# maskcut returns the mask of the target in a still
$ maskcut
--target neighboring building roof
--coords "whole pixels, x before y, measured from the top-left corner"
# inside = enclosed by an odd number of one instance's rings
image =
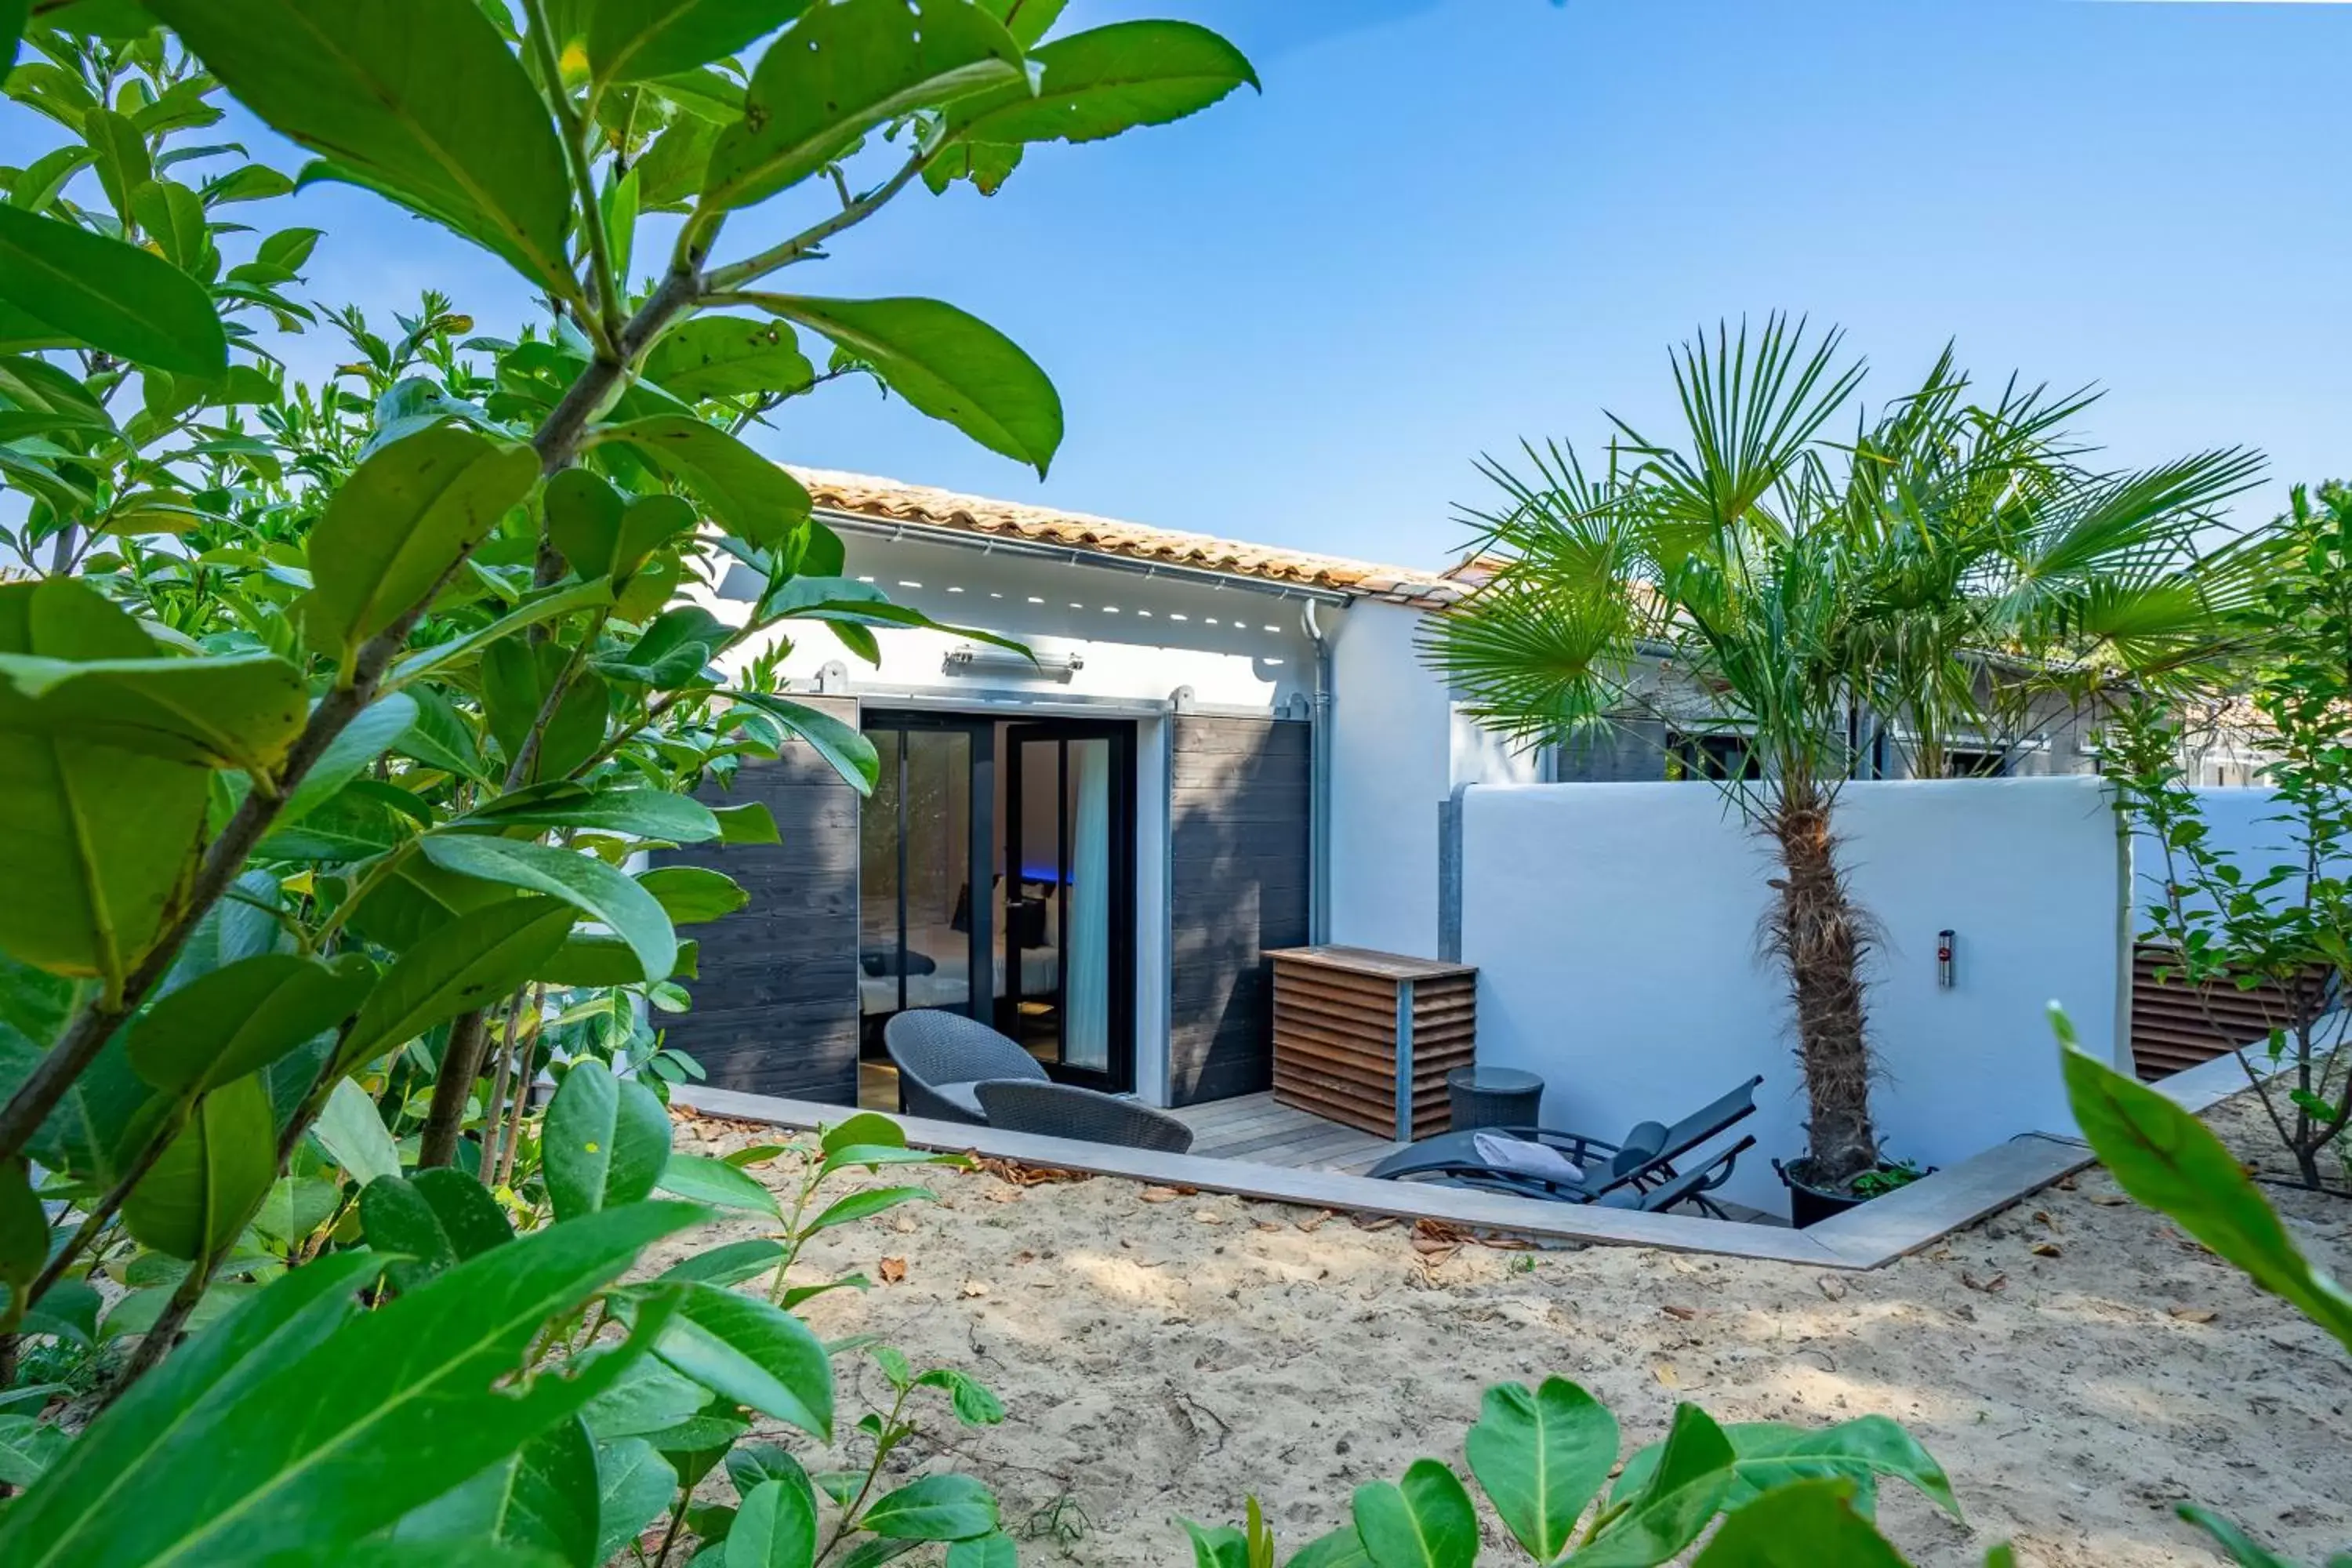
[[[1318,589],[1431,610],[1462,598],[1465,585],[1436,573],[1232,541],[1034,505],[987,499],[884,479],[794,465],[789,470],[807,488],[818,508],[886,522],[899,522],[974,535],[1013,538],[1084,552]]]

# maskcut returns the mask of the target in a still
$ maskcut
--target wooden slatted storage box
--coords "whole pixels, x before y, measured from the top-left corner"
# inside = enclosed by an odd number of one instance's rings
[[[1274,951],[1274,1092],[1276,1101],[1379,1136],[1406,1142],[1446,1131],[1450,1118],[1444,1077],[1453,1069],[1472,1065],[1475,1048],[1475,968],[1343,946],[1326,945]]]

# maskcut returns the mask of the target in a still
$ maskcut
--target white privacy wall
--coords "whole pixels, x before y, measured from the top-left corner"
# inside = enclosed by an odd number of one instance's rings
[[[1785,1197],[1768,1161],[1802,1152],[1804,1108],[1784,984],[1759,944],[1770,857],[1710,787],[1663,783],[1477,787],[1465,792],[1462,898],[1463,961],[1478,966],[1478,1056],[1482,1063],[1535,1070],[1547,1079],[1544,1124],[1617,1139],[1638,1120],[1675,1121],[1759,1072],[1759,1111],[1742,1129],[1758,1137],[1726,1195],[1751,1206],[1785,1213]],[[2095,777],[1849,784],[1836,808],[1852,890],[1885,933],[1870,963],[1869,1023],[1885,1072],[1873,1100],[1889,1154],[1948,1166],[2024,1131],[2073,1131],[2044,1004],[2063,1001],[2088,1050],[2121,1063],[2127,953],[2121,902],[2127,862],[2107,792]],[[1942,928],[1957,931],[1955,988],[1938,988],[1935,944]]]
[[[2207,787],[2193,790],[2208,845],[2231,856],[2250,884],[2279,866],[2301,866],[2304,855],[2294,847],[2293,825],[2276,820],[2285,809],[2272,790],[2257,787]],[[2148,930],[2147,906],[2165,900],[2168,861],[2163,846],[2145,828],[2136,828],[2132,842],[2134,881],[2132,918],[2136,933]],[[2275,897],[2284,901],[2300,901],[2305,896],[2303,877],[2297,875],[2284,883]],[[2192,908],[2200,900],[2192,892],[2184,901]],[[2343,875],[2346,868],[2337,866],[2335,874]]]
[[[1423,617],[1415,609],[1360,601],[1341,613],[1330,636],[1332,668],[1329,827],[1330,941],[1426,959],[1437,955],[1439,812],[1451,789],[1452,707],[1445,686],[1421,663],[1413,642]]]

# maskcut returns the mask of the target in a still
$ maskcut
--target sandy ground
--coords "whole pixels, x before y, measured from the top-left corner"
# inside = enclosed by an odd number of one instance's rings
[[[1456,1463],[1485,1384],[1559,1373],[1580,1382],[1614,1408],[1633,1442],[1660,1437],[1675,1400],[1695,1400],[1717,1418],[1828,1422],[1877,1411],[1902,1420],[1946,1466],[1969,1520],[1964,1528],[1892,1485],[1882,1515],[1891,1534],[1922,1564],[1972,1564],[2003,1537],[2034,1564],[2210,1563],[2219,1559],[2170,1514],[2176,1500],[2198,1499],[2311,1562],[2352,1544],[2352,1365],[2327,1337],[2091,1171],[1887,1269],[1862,1275],[1612,1247],[1531,1252],[1447,1244],[1403,1226],[1103,1178],[1024,1187],[988,1173],[923,1173],[940,1197],[818,1238],[805,1258],[807,1278],[855,1270],[896,1282],[818,1299],[807,1310],[820,1333],[877,1332],[923,1364],[955,1364],[995,1387],[1011,1411],[1003,1426],[966,1434],[943,1415],[905,1468],[961,1467],[997,1488],[1027,1562],[1157,1565],[1190,1561],[1171,1519],[1237,1520],[1245,1493],[1256,1493],[1286,1551],[1343,1520],[1350,1489],[1433,1453]],[[2305,1248],[2341,1276],[2352,1266],[2352,1200],[2274,1192]],[[719,1152],[752,1139],[729,1123],[690,1122],[681,1144]],[[2215,1124],[2252,1149],[2244,1106],[2232,1103]],[[872,1398],[883,1384],[869,1366],[855,1373],[855,1397]]]

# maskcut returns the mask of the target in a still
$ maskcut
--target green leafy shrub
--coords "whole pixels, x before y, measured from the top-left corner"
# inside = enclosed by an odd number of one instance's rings
[[[765,811],[698,799],[742,763],[801,743],[866,789],[875,754],[856,731],[783,695],[772,673],[792,637],[822,633],[872,659],[877,629],[930,624],[843,574],[844,550],[796,482],[742,438],[834,378],[857,374],[1042,474],[1062,438],[1062,405],[1046,374],[1001,332],[940,300],[824,299],[775,286],[914,186],[999,188],[1033,142],[1093,140],[1190,115],[1255,79],[1220,37],[1187,23],[1135,21],[1047,38],[1061,5],[954,0],[647,5],[635,0],[37,0],[0,9],[5,91],[59,134],[0,175],[0,469],[8,552],[37,574],[0,586],[0,1359],[21,1374],[0,1414],[0,1559],[20,1563],[604,1562],[664,1520],[659,1559],[873,1564],[927,1542],[968,1563],[1003,1561],[993,1500],[965,1478],[887,1474],[928,1405],[971,1422],[1002,1415],[984,1388],[863,1342],[821,1344],[793,1309],[835,1281],[791,1278],[806,1236],[915,1196],[912,1185],[818,1200],[845,1173],[930,1161],[872,1117],[772,1152],[798,1169],[789,1214],[742,1165],[672,1152],[664,1093],[699,1070],[660,1037],[696,971],[690,928],[745,901],[715,872],[635,869],[648,847],[776,841]],[[394,328],[304,302],[330,236],[266,218],[299,181],[206,132],[224,94],[316,157],[299,178],[353,183],[496,255],[545,297],[548,317],[498,338],[434,293]],[[638,1279],[640,1253],[724,1208],[761,1214],[774,1228]],[[289,383],[270,336],[316,329],[348,339],[351,358],[321,386]],[[871,1355],[897,1394],[881,1412],[836,1409],[835,1355]],[[702,591],[736,568],[761,585],[740,623],[714,616]],[[796,231],[760,205],[792,187],[819,205]],[[737,1504],[690,1500],[724,1465]],[[754,1417],[786,1427],[790,1442],[745,1442]]]

